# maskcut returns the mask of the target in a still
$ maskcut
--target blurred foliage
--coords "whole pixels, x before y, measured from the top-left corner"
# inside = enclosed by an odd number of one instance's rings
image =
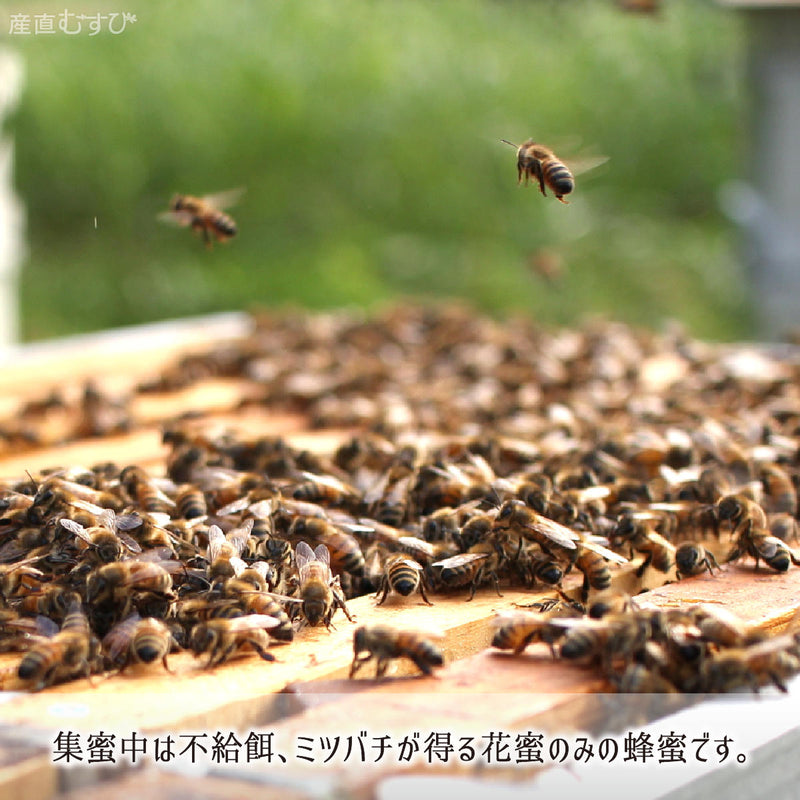
[[[466,298],[490,313],[521,310],[546,323],[572,323],[587,314],[603,314],[637,324],[658,325],[665,317],[679,318],[693,334],[723,339],[747,335],[751,325],[745,279],[733,253],[732,230],[717,208],[717,190],[739,169],[740,33],[735,16],[708,2],[670,0],[658,17],[622,13],[611,0],[497,0],[432,3],[428,0],[272,0],[268,3],[127,2],[99,7],[138,15],[122,34],[10,36],[27,61],[24,101],[10,124],[16,138],[16,184],[28,208],[29,257],[22,274],[23,334],[29,339],[204,312],[291,303],[313,308],[386,302],[401,296]],[[533,135],[565,157],[604,154],[609,162],[579,179],[569,206],[517,185],[514,152],[498,138],[521,141]],[[175,191],[202,194],[242,186],[248,191],[233,213],[241,235],[209,251],[190,232],[160,225],[155,219]],[[542,250],[563,266],[563,274],[549,283],[529,268]]]

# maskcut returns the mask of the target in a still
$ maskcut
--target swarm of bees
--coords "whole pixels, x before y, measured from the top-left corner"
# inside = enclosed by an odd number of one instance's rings
[[[718,691],[733,686],[784,685],[798,661],[791,634],[771,641],[703,609],[657,612],[615,599],[615,576],[623,569],[647,588],[671,580],[712,580],[732,562],[770,577],[797,566],[797,433],[796,367],[759,352],[744,370],[731,352],[697,343],[674,331],[659,335],[595,321],[582,329],[549,332],[517,319],[501,325],[461,307],[439,308],[397,307],[367,320],[340,314],[262,316],[246,341],[182,359],[139,391],[184,387],[209,376],[239,376],[259,385],[264,407],[304,412],[315,425],[358,430],[326,455],[296,449],[279,437],[245,439],[201,430],[189,420],[165,424],[166,463],[161,471],[110,463],[40,472],[0,486],[0,648],[21,653],[18,678],[31,689],[114,670],[167,668],[175,650],[192,652],[210,669],[250,653],[268,662],[305,627],[354,626],[353,675],[372,657],[382,675],[393,658],[410,657],[424,676],[440,663],[438,647],[420,632],[358,626],[347,602],[371,594],[376,607],[430,604],[490,591],[502,608],[506,589],[522,588],[551,599],[542,613],[518,610],[498,621],[495,646],[520,654],[532,642],[543,642],[555,657],[600,669],[620,691]],[[655,369],[666,362],[669,381]]]

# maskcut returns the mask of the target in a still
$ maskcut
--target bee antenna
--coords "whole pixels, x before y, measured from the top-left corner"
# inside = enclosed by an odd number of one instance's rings
[[[518,149],[518,145],[515,144],[505,139],[500,138],[502,139],[498,140],[500,141],[507,144],[516,149]]]
[[[29,470],[26,469],[25,472],[30,480],[34,488],[34,489],[38,491],[39,485],[38,483],[33,477]]]

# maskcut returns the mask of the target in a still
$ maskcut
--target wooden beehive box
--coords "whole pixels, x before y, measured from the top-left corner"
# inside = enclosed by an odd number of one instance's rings
[[[366,769],[363,764],[332,761],[331,769],[312,768],[298,747],[312,737],[396,736],[437,732],[542,731],[614,735],[700,701],[697,697],[674,695],[621,699],[595,672],[551,660],[545,645],[535,645],[519,658],[488,649],[494,614],[551,595],[505,586],[500,597],[489,584],[468,603],[462,593],[434,596],[434,606],[394,599],[378,608],[370,595],[347,603],[360,624],[378,620],[442,631],[446,665],[432,677],[408,679],[414,671],[399,664],[393,679],[348,681],[353,625],[337,615],[335,629],[305,628],[289,647],[276,647],[274,664],[250,657],[207,671],[189,654],[173,654],[170,674],[158,666],[55,686],[34,694],[23,692],[13,673],[20,656],[0,655],[0,701],[0,787],[6,796],[23,790],[26,797],[43,797],[112,777],[97,790],[105,798],[146,780],[154,796],[177,796],[183,783],[163,773],[125,777],[125,767],[153,766],[154,738],[191,732],[208,735],[270,731],[290,763],[240,772],[240,764],[204,758],[193,769],[220,775],[194,786],[193,797],[244,791],[239,779],[292,787],[299,797],[315,795],[318,780],[328,788],[372,797],[396,773],[405,781],[414,773],[457,781],[486,775],[473,762],[399,763],[390,759]],[[56,410],[27,444],[11,437],[0,457],[0,478],[16,478],[54,466],[87,465],[109,460],[163,471],[168,448],[160,441],[164,423],[192,412],[191,424],[201,431],[227,429],[242,437],[280,436],[296,447],[329,454],[358,428],[353,420],[334,427],[312,427],[313,410],[279,409],[261,402],[263,385],[251,376],[211,375],[180,388],[133,394],[128,408],[135,423],[129,431],[97,436],[66,436],[65,412]],[[59,390],[68,401],[79,397],[88,379],[109,394],[122,394],[160,374],[189,352],[203,353],[228,341],[235,347],[248,336],[252,323],[246,316],[232,315],[190,322],[148,327],[26,348],[9,355],[0,376],[3,388],[0,418],[11,420],[23,405]],[[665,607],[699,603],[721,604],[756,626],[775,632],[783,630],[800,607],[800,569],[776,575],[742,560],[715,573],[669,583],[649,572],[648,602]],[[81,761],[58,761],[57,735],[69,732],[85,738],[102,732],[122,739],[136,735],[150,739],[150,749],[133,764],[123,756],[115,766],[92,764],[86,751]],[[788,382],[792,353],[768,354],[758,348],[730,348],[723,357],[756,382]],[[652,397],[680,379],[684,356],[657,352],[637,364]],[[539,764],[501,765],[489,774],[497,780],[531,780],[542,770]],[[614,571],[614,586],[631,594],[642,588],[630,563]],[[576,592],[581,576],[566,576],[564,590]]]

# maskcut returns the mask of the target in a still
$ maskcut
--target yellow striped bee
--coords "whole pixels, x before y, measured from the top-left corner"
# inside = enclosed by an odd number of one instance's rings
[[[380,595],[377,605],[381,605],[385,600],[390,590],[405,597],[409,596],[418,589],[423,600],[427,605],[433,605],[427,598],[423,568],[417,561],[401,554],[397,554],[388,558],[385,565],[381,583],[376,596]]]

